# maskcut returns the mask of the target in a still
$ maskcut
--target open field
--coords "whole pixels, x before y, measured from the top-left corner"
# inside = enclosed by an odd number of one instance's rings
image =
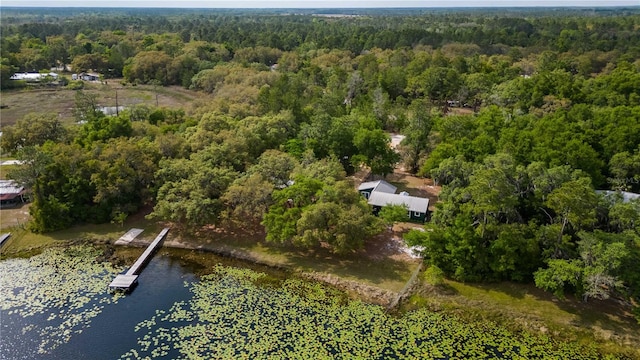
[[[110,79],[105,83],[85,83],[85,92],[89,94],[96,94],[99,106],[116,106],[116,90],[118,98],[118,104],[125,107],[140,104],[145,104],[151,106],[156,106],[156,95],[158,107],[187,108],[189,104],[202,95],[178,86],[160,87],[155,87],[151,85],[123,86],[119,79]],[[72,123],[76,91],[62,88],[46,88],[30,89],[23,89],[4,91],[0,94],[0,103],[7,107],[0,110],[0,126],[11,125],[29,113],[56,113],[64,123]]]

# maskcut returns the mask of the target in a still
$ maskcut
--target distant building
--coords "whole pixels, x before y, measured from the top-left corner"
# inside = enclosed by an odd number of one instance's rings
[[[12,180],[0,180],[0,208],[12,207],[25,202],[26,189],[18,184]]]
[[[100,75],[96,73],[83,73],[85,72],[77,74],[72,74],[72,80],[95,81],[99,81],[100,79]]]
[[[48,77],[56,81],[59,75],[53,72],[47,73],[23,72],[25,73],[16,73],[10,77],[10,80],[22,80],[28,82],[39,82],[44,79]]]
[[[616,197],[620,197],[624,203],[629,202],[633,200],[637,200],[640,199],[640,194],[624,191],[602,190],[596,190],[596,193],[602,195],[606,198],[612,199]]]
[[[418,222],[425,222],[427,218],[429,199],[420,197],[410,196],[406,191],[399,194],[395,194],[397,188],[391,184],[383,180],[366,182],[359,186],[358,191],[367,199],[369,204],[373,206],[373,213],[377,215],[383,207],[391,205],[398,205],[405,206],[408,210],[408,220]]]

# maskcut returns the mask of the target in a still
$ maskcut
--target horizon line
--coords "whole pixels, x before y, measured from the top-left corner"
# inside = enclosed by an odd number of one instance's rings
[[[359,10],[372,9],[487,9],[538,8],[580,8],[584,9],[601,8],[640,8],[640,5],[530,5],[512,5],[508,6],[500,5],[464,6],[460,5],[438,6],[440,5],[426,6],[325,6],[293,7],[273,7],[269,6],[253,7],[213,7],[191,6],[155,6],[151,5],[137,6],[78,6],[74,5],[58,6],[24,5],[0,5],[0,8],[27,9],[41,9],[58,8],[62,9],[66,8],[73,9],[143,9],[147,8],[160,9],[207,9],[214,10],[218,9],[231,10],[237,9],[238,10],[264,9],[273,10],[290,10],[337,9],[344,10],[355,9]]]

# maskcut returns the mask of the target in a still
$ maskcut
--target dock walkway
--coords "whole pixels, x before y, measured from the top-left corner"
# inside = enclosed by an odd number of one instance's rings
[[[109,286],[110,289],[115,290],[129,290],[137,281],[138,276],[146,263],[150,260],[155,250],[159,247],[169,231],[169,228],[164,228],[143,253],[129,269],[125,274],[120,274],[113,280]]]
[[[129,244],[139,236],[144,230],[144,229],[135,228],[131,228],[128,232],[117,240],[114,244],[117,245],[127,245]]]

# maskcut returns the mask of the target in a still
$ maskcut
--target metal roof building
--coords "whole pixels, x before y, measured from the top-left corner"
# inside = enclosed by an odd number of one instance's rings
[[[415,212],[426,213],[430,199],[404,195],[387,193],[375,191],[370,195],[368,203],[374,206],[378,206],[383,207],[389,205],[403,205],[407,207],[409,211]]]

